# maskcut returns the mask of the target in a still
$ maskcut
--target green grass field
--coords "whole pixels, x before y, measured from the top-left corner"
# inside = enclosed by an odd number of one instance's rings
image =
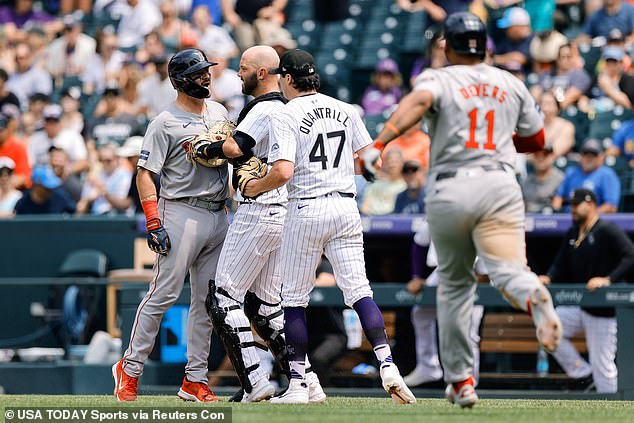
[[[441,399],[420,399],[415,406],[394,406],[390,399],[330,397],[326,404],[297,406],[283,405],[276,405],[268,403],[248,404],[232,404],[225,402],[203,405],[183,402],[172,396],[143,396],[135,403],[122,405],[109,396],[79,396],[5,395],[0,397],[0,404],[3,408],[2,421],[4,421],[4,407],[173,407],[186,408],[211,407],[232,407],[233,422],[295,423],[300,422],[384,423],[401,422],[462,422],[475,423],[482,422],[529,423],[554,422],[591,422],[595,423],[634,422],[634,402],[624,401],[568,401],[546,400],[483,400],[472,410],[462,410]]]

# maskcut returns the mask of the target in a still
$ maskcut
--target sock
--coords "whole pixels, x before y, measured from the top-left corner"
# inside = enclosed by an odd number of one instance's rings
[[[471,375],[470,377],[460,382],[458,382],[452,383],[453,388],[456,393],[465,385],[468,384],[472,384],[470,385],[475,386],[475,382],[473,377]]]
[[[305,373],[309,373],[313,371],[312,370],[311,363],[310,363],[308,355],[306,355],[305,360]]]
[[[308,339],[305,310],[303,307],[290,307],[284,309],[284,328],[288,352],[288,356],[291,372],[290,379],[304,379],[305,375],[306,363],[305,364]]]
[[[378,307],[371,297],[364,297],[355,303],[353,306],[358,315],[366,337],[372,346],[379,362],[392,362],[391,350],[388,343],[383,317]]]

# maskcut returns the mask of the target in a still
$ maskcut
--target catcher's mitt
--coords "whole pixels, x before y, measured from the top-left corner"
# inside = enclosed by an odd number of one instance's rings
[[[187,159],[195,164],[197,163],[203,166],[213,168],[221,166],[226,163],[226,159],[214,157],[209,158],[202,154],[207,146],[217,142],[223,141],[230,135],[231,135],[236,126],[233,122],[226,120],[222,121],[219,121],[210,127],[207,132],[199,135],[195,137],[187,151]]]
[[[255,156],[253,156],[248,159],[243,161],[234,161],[234,187],[240,190],[242,195],[247,198],[244,194],[244,190],[248,182],[255,179],[260,179],[264,177],[268,170],[267,164],[265,163]]]

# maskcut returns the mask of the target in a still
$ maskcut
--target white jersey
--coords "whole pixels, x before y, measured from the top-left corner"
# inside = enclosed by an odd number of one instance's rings
[[[250,136],[256,143],[253,148],[253,152],[256,157],[268,160],[270,147],[269,138],[270,118],[272,113],[285,105],[280,101],[263,101],[258,103],[246,114],[244,118],[235,129]],[[261,204],[272,204],[276,203],[283,204],[287,202],[287,188],[283,186],[258,196],[254,201]],[[233,199],[239,202],[245,201],[237,188]]]
[[[353,154],[373,142],[358,113],[353,106],[323,94],[316,93],[296,97],[272,114],[270,134],[271,151],[269,157],[269,164],[279,160],[286,160],[294,163],[294,174],[288,185],[288,199],[296,199],[318,197],[335,192],[356,194],[354,162]]]
[[[427,69],[416,80],[414,90],[426,90],[433,94],[433,103],[425,117],[431,138],[430,173],[451,170],[463,165],[480,165],[504,163],[514,168],[516,152],[511,135],[516,131],[521,136],[535,135],[543,126],[543,119],[534,100],[523,83],[508,72],[483,63],[474,66],[456,65],[438,69]]]

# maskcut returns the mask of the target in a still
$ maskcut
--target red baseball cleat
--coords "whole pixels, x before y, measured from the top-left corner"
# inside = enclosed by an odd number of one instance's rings
[[[178,397],[185,401],[204,402],[212,402],[219,401],[214,394],[209,388],[207,384],[198,382],[189,382],[185,376],[182,385],[178,393]]]
[[[123,370],[123,359],[112,366],[112,372],[115,383],[114,394],[118,401],[135,401],[137,397],[138,387],[138,378],[127,375]]]

